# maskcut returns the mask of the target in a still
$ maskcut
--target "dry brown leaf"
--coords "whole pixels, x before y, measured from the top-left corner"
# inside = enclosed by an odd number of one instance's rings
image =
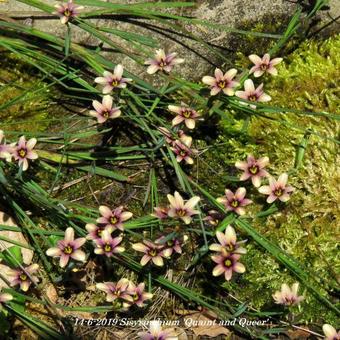
[[[299,329],[293,329],[295,330],[291,330],[287,331],[289,338],[293,340],[299,340],[308,339],[310,335],[310,333],[306,331]],[[307,329],[306,326],[305,328]]]
[[[188,328],[197,336],[203,336],[216,337],[220,335],[230,335],[230,331],[226,328],[220,325],[219,324],[219,320],[215,319],[214,313],[208,312],[198,312],[194,313],[188,314],[184,317],[184,321]]]
[[[0,232],[0,236],[6,237],[6,238],[15,240],[16,241],[23,244],[28,245],[28,243],[25,238],[23,234],[20,232],[1,230]],[[0,225],[15,226],[17,226],[13,219],[8,215],[1,211],[0,212]],[[23,262],[28,265],[32,262],[33,256],[33,251],[29,249],[25,248],[21,248],[22,258],[23,256]],[[13,246],[13,244],[9,242],[1,241],[0,244],[0,252],[4,250]]]
[[[58,299],[58,295],[56,290],[53,284],[48,284],[46,288],[45,286],[45,293],[48,298],[52,303],[56,304]]]
[[[186,333],[183,329],[176,327],[174,328],[174,332],[178,338],[178,340],[188,340],[188,337]]]

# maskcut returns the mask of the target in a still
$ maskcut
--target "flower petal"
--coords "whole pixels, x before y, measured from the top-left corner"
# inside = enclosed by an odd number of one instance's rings
[[[244,198],[246,194],[246,189],[244,187],[240,187],[240,189],[239,187],[235,193],[235,198],[240,201],[242,201]]]
[[[110,208],[106,206],[100,206],[99,209],[100,214],[104,217],[106,218],[110,218],[112,216],[112,212]]]
[[[270,195],[272,192],[272,188],[269,186],[262,186],[257,190],[261,193],[266,195]]]
[[[153,258],[152,256],[152,261],[155,265],[159,266],[163,266],[164,264],[163,258],[160,256],[154,256]]]
[[[64,268],[67,264],[69,261],[69,255],[67,255],[63,253],[62,253],[60,257],[60,259],[59,264],[61,268]]]
[[[169,105],[168,107],[169,111],[173,112],[177,114],[180,114],[182,110],[181,111],[181,107],[172,105]]]
[[[144,255],[141,259],[140,263],[143,267],[144,266],[151,260],[151,257],[148,255]]]
[[[255,63],[253,64],[258,65],[262,63],[262,59],[257,55],[254,54],[250,55],[248,57],[252,63]]]
[[[114,75],[119,79],[121,79],[123,74],[123,66],[120,64],[119,64],[115,66],[114,71]]]
[[[214,77],[208,76],[204,76],[202,79],[202,81],[203,83],[208,85],[211,86],[215,85],[216,83],[216,79]]]
[[[280,175],[277,182],[278,185],[284,187],[286,186],[288,179],[288,174],[286,173],[284,173]]]
[[[99,101],[95,100],[92,102],[92,104],[93,106],[97,112],[102,112],[103,110],[103,106]]]
[[[49,256],[56,257],[61,256],[62,251],[61,250],[61,249],[54,247],[53,248],[49,248],[46,252],[47,255]]]
[[[218,81],[222,79],[223,77],[223,72],[218,68],[216,68],[214,72],[216,80]]]
[[[27,149],[33,149],[37,142],[37,139],[36,138],[32,138],[28,140],[26,145]]]
[[[225,270],[223,266],[220,264],[216,266],[215,266],[212,273],[214,277],[215,276],[218,276],[222,274]]]
[[[233,266],[233,270],[236,272],[240,273],[244,273],[246,269],[244,265],[242,263],[238,262]]]
[[[190,118],[189,119],[185,119],[185,124],[188,129],[194,129],[195,127],[195,120]]]
[[[255,91],[255,87],[253,81],[250,79],[246,79],[248,80],[245,80],[244,84],[244,88],[247,93],[250,93]]]
[[[103,98],[102,102],[104,107],[109,110],[111,110],[112,109],[113,99],[110,95],[105,95]]]
[[[189,209],[189,210],[194,208],[200,200],[200,197],[196,196],[195,196],[191,198],[185,203],[185,206],[184,204],[185,209]]]
[[[229,225],[227,228],[226,227],[225,234],[224,233],[226,244],[236,244],[236,233],[234,228]]]
[[[231,80],[235,77],[237,73],[237,69],[233,68],[229,70],[224,74],[224,79]]]
[[[142,243],[134,243],[136,244],[132,244],[132,248],[137,251],[147,253],[149,249],[147,246]]]
[[[147,69],[147,73],[149,74],[153,74],[157,72],[160,68],[158,65],[150,65]]]
[[[324,324],[322,328],[324,333],[328,340],[329,339],[333,339],[337,336],[337,332],[335,328],[329,324]]]
[[[64,239],[66,243],[72,242],[74,239],[74,229],[72,227],[68,227],[70,228],[67,228],[65,232],[65,236]]]

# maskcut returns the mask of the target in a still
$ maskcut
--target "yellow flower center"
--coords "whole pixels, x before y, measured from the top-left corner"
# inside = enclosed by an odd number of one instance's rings
[[[177,215],[181,217],[182,217],[186,215],[186,211],[182,209],[178,209],[180,210],[177,210]]]
[[[110,223],[113,225],[115,225],[118,221],[117,217],[114,216],[110,218]]]
[[[97,230],[97,236],[100,237],[101,237],[103,231],[104,230],[100,228],[98,229]]]
[[[235,249],[234,245],[232,244],[227,244],[225,247],[226,250],[230,252],[234,251]]]
[[[275,190],[274,193],[274,194],[278,197],[282,196],[283,192],[282,188],[279,188]]]
[[[186,110],[182,112],[182,115],[186,118],[190,118],[192,114],[193,113],[189,110]]]
[[[234,200],[230,203],[232,207],[237,208],[239,206],[240,202],[236,200]]]
[[[23,158],[27,155],[27,151],[24,149],[20,149],[18,152],[19,156]]]
[[[252,166],[248,168],[248,169],[250,173],[254,175],[258,173],[259,170],[257,166],[255,165]]]
[[[69,255],[70,254],[73,252],[73,248],[70,246],[66,246],[63,251],[64,253]]]
[[[119,85],[119,81],[115,79],[114,78],[111,82],[111,86],[116,87]]]
[[[268,66],[267,64],[261,64],[260,69],[263,71],[267,70]]]
[[[166,64],[165,60],[162,59],[159,63],[159,67],[163,68],[164,66],[165,68]]]
[[[169,246],[173,246],[174,245],[174,241],[173,240],[169,240],[168,242],[167,240],[167,245]]]
[[[219,88],[224,89],[226,86],[226,82],[224,81],[219,81],[217,84]]]
[[[139,298],[139,296],[136,292],[132,297],[134,301],[137,301]]]
[[[227,259],[224,261],[224,265],[229,268],[230,266],[231,268],[232,263],[233,262],[229,259]]]
[[[72,15],[72,13],[69,9],[65,9],[64,14],[64,16],[68,17]]]
[[[109,118],[110,113],[108,112],[110,111],[105,110],[107,111],[103,111],[102,114],[102,116],[105,118]]]
[[[157,251],[154,249],[153,249],[149,251],[149,254],[151,257],[155,257],[157,255]]]
[[[109,244],[105,244],[104,249],[105,252],[111,252],[112,250],[112,246]]]
[[[27,275],[23,273],[23,275],[22,273],[19,277],[21,281],[26,281],[28,279]]]
[[[257,96],[256,95],[252,95],[248,97],[249,102],[250,101],[254,101],[252,102],[257,101]]]

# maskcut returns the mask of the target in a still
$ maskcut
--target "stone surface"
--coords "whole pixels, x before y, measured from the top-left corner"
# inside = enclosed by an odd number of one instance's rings
[[[151,37],[159,42],[159,46],[171,52],[176,51],[180,56],[185,58],[186,62],[180,69],[181,75],[188,78],[198,80],[204,75],[211,72],[217,65],[227,68],[232,66],[232,58],[237,50],[249,54],[249,40],[253,41],[250,46],[260,47],[269,43],[271,39],[266,39],[266,43],[261,39],[214,29],[202,25],[196,26],[188,24],[184,25],[184,35],[193,34],[201,38],[204,44],[195,42],[191,39],[178,36],[162,28],[159,23],[153,23],[152,29],[147,29],[141,20],[134,20],[134,23],[127,23],[118,18],[118,20],[110,19],[90,19],[91,23],[104,27],[117,29],[128,32],[133,32]],[[196,7],[171,10],[169,12],[189,16],[224,25],[231,28],[251,30],[256,28],[257,23],[264,23],[261,32],[280,33],[285,29],[287,22],[296,9],[296,3],[285,0],[264,0],[260,1],[244,0],[198,0]],[[25,23],[41,30],[61,36],[65,35],[65,26],[55,19],[45,19],[37,18],[32,20],[26,19]],[[15,12],[18,16],[31,15],[37,10],[15,0],[9,0],[0,4],[0,12],[12,16]],[[137,64],[131,58],[109,51],[104,52],[105,56],[114,61],[122,63],[130,70],[137,74],[141,74],[145,77],[145,67]],[[72,40],[81,44],[97,46],[99,41],[89,34],[73,26],[72,33]],[[146,58],[145,53],[138,51],[129,43],[109,33],[104,33],[115,43],[137,56],[142,60]],[[323,11],[320,15],[326,23],[340,14],[340,1],[330,0],[330,10]],[[115,3],[127,4],[142,2],[138,1],[109,0]],[[221,54],[210,51],[204,43],[210,43],[219,47],[213,49]],[[43,1],[53,6],[57,1],[49,0]],[[258,53],[265,53],[260,48],[256,48]],[[148,48],[148,54],[152,53],[152,49]],[[170,37],[176,39],[170,41]],[[89,6],[84,10],[89,10]]]

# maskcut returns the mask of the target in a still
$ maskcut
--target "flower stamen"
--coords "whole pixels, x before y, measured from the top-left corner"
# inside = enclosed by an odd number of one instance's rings
[[[68,245],[69,246],[66,246],[63,250],[64,253],[70,255],[68,254],[72,254],[73,250],[73,248],[72,247]]]

